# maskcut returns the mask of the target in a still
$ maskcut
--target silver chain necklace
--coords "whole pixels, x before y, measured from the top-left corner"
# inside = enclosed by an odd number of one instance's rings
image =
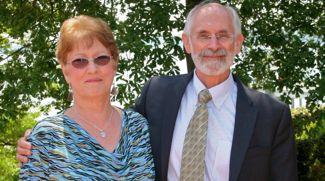
[[[112,117],[114,113],[113,110],[114,109],[112,105],[112,108],[110,112],[110,116],[108,120],[104,126],[103,129],[98,128],[95,124],[92,124],[85,119],[81,119],[79,119],[83,122],[94,128],[98,131],[99,131],[99,135],[103,138],[106,138],[107,134],[105,130],[107,127],[109,123],[110,122],[111,122]],[[78,112],[75,106],[74,109],[73,109],[76,114],[77,114],[79,118],[81,118],[81,113],[80,115],[79,110]]]

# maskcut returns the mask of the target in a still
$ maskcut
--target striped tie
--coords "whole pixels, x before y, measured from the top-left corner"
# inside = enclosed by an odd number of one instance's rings
[[[199,180],[203,181],[204,179],[205,162],[204,161],[205,155],[206,139],[208,123],[208,112],[206,103],[212,99],[211,95],[208,90],[209,89],[204,89],[199,93],[198,98],[198,106],[194,113],[194,114],[189,124],[186,132],[182,154],[181,169],[181,173],[180,180],[183,181],[199,181]]]

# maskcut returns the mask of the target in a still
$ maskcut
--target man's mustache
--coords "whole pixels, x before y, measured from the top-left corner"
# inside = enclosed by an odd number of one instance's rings
[[[227,55],[227,51],[226,53],[225,49],[220,49],[213,51],[215,50],[208,49],[204,49],[206,50],[202,50],[199,55],[200,56],[225,56]]]

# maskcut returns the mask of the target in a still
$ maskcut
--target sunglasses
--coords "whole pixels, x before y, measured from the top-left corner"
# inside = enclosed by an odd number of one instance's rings
[[[93,63],[99,66],[104,66],[108,64],[113,57],[111,56],[105,55],[101,55],[103,56],[99,56],[93,59],[79,58],[74,59],[74,60],[69,63],[70,64],[74,67],[78,69],[82,69],[86,67],[89,63],[89,61],[93,61]]]

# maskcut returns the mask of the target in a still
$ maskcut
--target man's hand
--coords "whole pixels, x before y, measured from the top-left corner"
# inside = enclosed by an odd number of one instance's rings
[[[31,131],[29,128],[27,131],[26,129],[24,136],[19,139],[17,143],[17,149],[16,158],[18,161],[20,167],[23,164],[28,162],[28,156],[31,155],[31,149],[32,147],[30,143],[26,140],[28,135],[30,135]]]

